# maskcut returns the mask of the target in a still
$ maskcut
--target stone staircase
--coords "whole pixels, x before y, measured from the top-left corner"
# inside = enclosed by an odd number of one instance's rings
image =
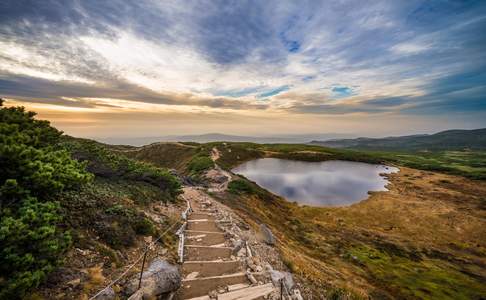
[[[184,255],[184,261],[182,266],[183,278],[182,286],[175,299],[207,300],[212,299],[235,300],[269,299],[272,293],[275,294],[276,290],[272,283],[265,283],[263,272],[248,272],[244,257],[240,257],[245,248],[235,249],[228,233],[223,230],[225,225],[230,225],[228,220],[218,219],[216,211],[207,200],[192,196],[189,200],[193,211],[189,216],[185,232]]]

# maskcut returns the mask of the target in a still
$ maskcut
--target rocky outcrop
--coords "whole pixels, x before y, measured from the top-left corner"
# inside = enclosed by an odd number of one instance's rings
[[[181,276],[177,267],[161,259],[155,258],[151,263],[147,271],[143,272],[141,289],[137,291],[139,281],[137,276],[130,281],[126,289],[126,295],[133,295],[129,298],[133,300],[138,299],[146,299],[155,297],[159,295],[177,290],[181,284]]]
[[[261,234],[262,232],[264,242],[268,244],[269,245],[275,245],[276,241],[276,240],[273,234],[269,228],[264,224],[261,224],[260,226]]]
[[[96,297],[96,300],[114,300],[116,297],[115,292],[112,287],[108,287],[100,294]]]

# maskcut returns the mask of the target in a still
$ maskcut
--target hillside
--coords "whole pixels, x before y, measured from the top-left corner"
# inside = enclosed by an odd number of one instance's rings
[[[0,253],[2,273],[0,277],[0,299],[51,299],[53,294],[60,299],[86,299],[119,275],[134,261],[152,238],[179,223],[179,217],[186,205],[179,196],[184,186],[184,196],[193,195],[192,202],[204,209],[210,199],[226,205],[221,220],[226,220],[227,214],[236,214],[228,228],[239,226],[244,234],[251,239],[256,254],[278,269],[291,271],[302,292],[307,298],[326,299],[480,299],[486,292],[482,283],[486,279],[484,254],[486,250],[484,230],[486,192],[483,181],[473,179],[486,179],[486,155],[484,151],[434,151],[412,153],[335,149],[315,145],[214,142],[205,144],[168,142],[152,144],[140,147],[104,144],[91,140],[65,136],[45,121],[35,120],[34,114],[15,107],[1,109],[0,153],[1,183],[0,195],[2,204],[0,242],[5,246]],[[246,161],[265,157],[310,161],[342,160],[392,164],[399,167],[401,172],[388,176],[391,182],[387,192],[373,192],[367,200],[345,207],[319,207],[299,206],[271,193],[243,177],[231,173],[232,168]],[[149,262],[156,257],[175,263],[177,255],[174,233],[170,233],[157,243],[149,256]],[[276,241],[272,246],[262,244],[262,223],[274,233]],[[122,299],[129,297],[122,283],[113,287]],[[184,292],[188,292],[192,285],[186,281]],[[222,250],[231,259],[228,246]],[[241,281],[246,282],[246,277],[235,273]],[[207,272],[225,272],[213,268]],[[135,269],[126,277],[135,277]],[[196,250],[189,255],[201,256]]]
[[[60,299],[85,299],[118,273],[145,247],[147,236],[157,236],[180,217],[169,212],[179,205],[176,197],[181,193],[179,180],[164,168],[130,159],[113,150],[127,147],[111,147],[94,141],[63,136],[61,132],[50,126],[49,122],[35,119],[35,113],[26,111],[20,107],[0,108],[0,242],[1,246],[0,257],[0,299],[51,299],[54,294]],[[175,254],[174,235],[170,235],[156,246],[158,250],[165,248],[165,258],[174,260]]]
[[[373,192],[368,200],[346,207],[320,207],[299,206],[271,193],[242,177],[231,182],[227,193],[216,195],[219,200],[239,212],[250,223],[257,224],[265,223],[274,231],[279,241],[278,247],[288,267],[310,288],[316,299],[480,299],[486,292],[482,283],[486,279],[484,254],[486,249],[484,231],[486,189],[482,183],[462,177],[404,167],[398,159],[395,164],[402,170],[390,176],[389,192]],[[229,169],[245,161],[261,157],[270,157],[314,161],[334,159],[355,160],[371,162],[389,161],[395,156],[380,156],[376,153],[369,154],[352,151],[301,145],[262,145],[246,143],[211,143],[222,153],[217,163]],[[435,166],[440,167],[440,160]]]
[[[378,138],[337,139],[322,141],[312,141],[310,144],[318,145],[335,148],[344,148],[370,150],[389,151],[426,151],[449,150],[482,150],[486,149],[486,128],[482,129],[470,130],[453,130],[443,131],[435,134],[427,135],[418,135]]]

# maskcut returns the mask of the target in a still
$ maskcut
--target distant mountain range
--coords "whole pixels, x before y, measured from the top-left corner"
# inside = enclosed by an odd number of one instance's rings
[[[428,134],[404,136],[379,138],[365,138],[365,137],[349,139],[336,139],[320,141],[316,139],[309,144],[318,145],[335,148],[345,148],[371,150],[412,151],[441,150],[461,150],[465,149],[478,150],[486,149],[486,128],[481,129],[469,130],[450,130],[444,131],[434,134]]]
[[[201,143],[221,141],[232,142],[242,142],[265,143],[307,143],[312,140],[325,140],[343,138],[353,138],[357,135],[332,133],[320,134],[280,135],[256,137],[232,135],[229,135],[217,133],[207,133],[209,134],[195,135],[175,135],[152,137],[132,137],[134,138],[127,137],[119,138],[115,137],[109,138],[99,138],[98,140],[106,143],[115,144],[124,144],[137,146],[150,144],[156,142],[196,142]]]

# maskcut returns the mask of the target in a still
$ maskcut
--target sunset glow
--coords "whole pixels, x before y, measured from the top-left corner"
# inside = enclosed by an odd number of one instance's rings
[[[286,3],[278,2],[194,2],[190,3],[141,1],[100,4],[96,1],[62,2],[50,6],[35,2],[27,5],[7,1],[1,5],[0,38],[0,94],[9,100],[5,105],[21,105],[37,110],[68,133],[92,137],[109,137],[124,129],[135,136],[152,135],[208,133],[214,131],[231,134],[256,134],[332,132],[374,136],[396,134],[430,132],[451,128],[477,128],[486,125],[486,90],[484,29],[486,25],[486,5],[482,2],[403,1],[375,1],[366,5],[360,1]],[[83,121],[98,125],[78,131]]]

